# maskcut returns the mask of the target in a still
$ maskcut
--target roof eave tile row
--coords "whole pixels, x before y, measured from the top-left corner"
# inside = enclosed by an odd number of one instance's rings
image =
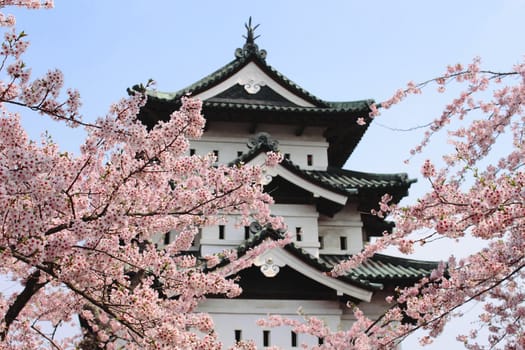
[[[368,112],[368,107],[371,100],[365,100],[361,101],[354,101],[354,104],[345,105],[344,107],[313,107],[291,106],[285,106],[265,104],[242,103],[232,102],[226,102],[204,101],[204,107],[217,108],[223,108],[241,110],[277,111],[283,112],[302,113],[336,114],[343,114],[347,115],[350,113],[357,113],[361,112],[364,113]]]

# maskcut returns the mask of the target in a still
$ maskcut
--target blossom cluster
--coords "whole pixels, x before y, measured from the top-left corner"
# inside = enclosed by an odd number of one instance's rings
[[[480,302],[484,309],[479,318],[479,325],[467,334],[461,334],[456,338],[468,349],[500,348],[509,349],[525,349],[525,289],[523,285],[525,274],[525,152],[524,142],[525,63],[516,64],[509,72],[496,72],[482,69],[480,58],[475,58],[469,65],[449,65],[443,75],[418,84],[410,82],[405,89],[399,89],[389,100],[370,106],[370,118],[378,117],[380,108],[385,110],[404,100],[410,95],[422,93],[425,87],[434,85],[439,93],[445,93],[453,82],[464,87],[428,127],[423,139],[410,153],[424,152],[432,137],[442,130],[447,130],[454,152],[443,155],[444,165],[438,168],[439,160],[425,160],[420,172],[432,189],[411,206],[399,207],[389,204],[389,196],[384,196],[372,214],[394,220],[396,226],[392,233],[387,232],[374,242],[366,245],[362,252],[341,263],[334,268],[330,275],[337,276],[346,275],[377,252],[395,244],[402,253],[412,253],[416,247],[444,237],[455,240],[468,236],[487,242],[484,248],[460,261],[453,256],[444,260],[432,274],[411,286],[397,289],[395,294],[386,299],[393,306],[376,321],[369,320],[356,309],[356,322],[350,330],[332,331],[314,318],[307,318],[302,322],[274,316],[260,322],[265,326],[290,325],[295,332],[312,334],[325,339],[318,349],[392,349],[414,330],[423,329],[428,332],[419,340],[422,345],[430,344],[435,337],[439,336],[450,319],[461,316],[461,307],[472,301]],[[483,328],[488,337],[482,337],[478,328]],[[498,141],[502,139],[507,143],[502,148]]]
[[[263,168],[255,166],[216,166],[211,156],[187,155],[189,140],[201,137],[205,121],[201,113],[201,101],[183,97],[181,108],[171,114],[171,118],[149,130],[136,118],[147,96],[139,91],[111,106],[107,115],[91,122],[83,121],[80,114],[80,96],[76,90],[64,90],[64,79],[61,71],[53,70],[35,80],[21,58],[28,45],[24,34],[9,30],[5,34],[0,53],[4,64],[0,68],[0,274],[9,276],[21,285],[21,290],[0,295],[0,347],[4,349],[69,348],[77,346],[87,348],[93,343],[112,350],[125,343],[128,349],[165,348],[220,349],[221,345],[213,331],[213,322],[208,315],[193,312],[198,303],[210,294],[232,297],[239,295],[240,287],[227,277],[227,271],[205,272],[204,265],[194,257],[183,254],[203,226],[216,224],[232,213],[240,214],[248,222],[255,221],[281,228],[280,219],[270,216],[271,197],[263,192]],[[69,127],[84,127],[87,135],[79,155],[63,152],[50,138],[38,143],[30,140],[20,122],[20,116],[7,108],[15,105],[65,123]],[[57,336],[56,330],[64,323],[75,322],[77,315],[85,333],[66,338]],[[12,4],[33,8],[51,6],[51,1],[1,1],[0,6]],[[157,235],[169,231],[177,232],[176,238],[160,250],[154,243]],[[240,268],[247,266],[259,251],[249,252],[231,267]],[[279,155],[269,154],[268,166],[279,162]]]
[[[7,6],[14,6],[12,5],[23,7],[30,9],[51,8],[54,6],[53,0],[0,0],[0,8],[3,8]],[[6,15],[0,11],[0,26],[11,26],[15,25],[16,21],[14,15]]]
[[[411,253],[416,245],[425,244],[443,237],[458,239],[468,236],[486,241],[486,248],[459,261],[452,257],[429,277],[422,280],[413,286],[398,290],[396,296],[388,298],[394,307],[386,314],[398,312],[397,323],[409,317],[414,323],[389,339],[392,346],[413,330],[421,328],[429,331],[421,340],[422,345],[429,343],[442,332],[444,326],[452,317],[460,315],[459,307],[473,300],[483,303],[484,312],[479,317],[480,327],[486,329],[489,337],[482,340],[476,328],[466,335],[458,335],[458,340],[470,349],[493,348],[521,349],[525,347],[525,323],[522,318],[525,311],[525,290],[522,283],[525,276],[525,172],[525,150],[523,139],[525,124],[524,114],[525,91],[525,63],[517,64],[509,72],[495,72],[482,69],[480,59],[476,58],[466,66],[459,64],[449,66],[443,75],[419,84],[409,83],[406,89],[398,90],[393,97],[372,108],[371,118],[378,115],[378,106],[387,109],[411,95],[421,93],[426,86],[435,84],[439,93],[444,93],[450,84],[454,82],[465,87],[430,125],[421,143],[413,149],[412,153],[423,152],[428,145],[431,137],[441,130],[446,129],[456,152],[444,155],[445,165],[439,170],[435,161],[425,160],[420,171],[430,184],[432,190],[413,205],[401,208],[390,206],[387,212],[397,225],[394,231],[366,247],[362,253],[337,266],[333,274],[344,275],[374,253],[390,245],[397,245],[402,252]],[[504,153],[493,151],[499,147],[498,140],[503,138],[509,140]],[[386,207],[382,201],[376,214],[384,215]],[[381,318],[376,325],[389,326]]]

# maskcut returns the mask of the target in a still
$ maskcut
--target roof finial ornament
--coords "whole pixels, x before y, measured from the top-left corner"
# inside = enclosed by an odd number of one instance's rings
[[[255,36],[255,30],[259,27],[260,23],[252,27],[252,19],[250,15],[248,22],[249,23],[245,23],[245,27],[248,33],[242,37],[246,39],[246,41],[242,49],[238,47],[235,52],[235,56],[238,58],[243,58],[247,57],[251,55],[256,55],[262,59],[266,58],[266,50],[260,50],[255,42],[255,41],[260,35]]]
[[[247,35],[246,36],[244,35],[242,36],[246,39],[246,43],[249,44],[254,44],[255,40],[261,35],[254,36],[255,29],[256,30],[259,26],[261,24],[258,24],[253,27],[252,26],[252,19],[250,15],[248,23],[245,23],[245,27],[247,31]]]

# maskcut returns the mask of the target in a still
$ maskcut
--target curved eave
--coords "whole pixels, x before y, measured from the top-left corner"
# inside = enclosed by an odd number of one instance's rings
[[[381,174],[375,173],[368,173],[330,167],[326,171],[306,170],[302,170],[309,176],[318,180],[318,181],[330,184],[333,188],[340,188],[341,190],[356,189],[360,191],[373,192],[379,192],[392,191],[396,193],[407,192],[410,186],[418,180],[414,179],[409,179],[406,173]],[[399,200],[402,198],[394,198],[394,200]]]
[[[279,175],[289,181],[298,185],[300,184],[295,178],[291,178],[290,173],[302,180],[331,192],[348,197],[360,194],[360,191],[371,191],[376,192],[381,195],[389,191],[396,195],[395,201],[400,200],[399,196],[403,193],[407,192],[410,185],[417,181],[414,179],[409,179],[406,173],[385,174],[367,173],[334,168],[329,167],[326,171],[314,170],[303,170],[289,160],[285,159],[270,172],[271,176]],[[268,145],[263,145],[258,148],[254,149],[231,162],[230,165],[253,162],[257,164],[261,164],[265,161],[265,156],[260,154],[272,150]],[[302,188],[308,190],[307,186],[302,185]]]
[[[312,255],[303,249],[297,247],[294,243],[290,243],[284,247],[284,249],[303,262],[313,267],[321,272],[325,275],[333,270],[333,265],[328,264],[324,262],[320,259]],[[380,290],[383,289],[383,284],[374,282],[365,276],[361,276],[349,274],[350,275],[340,276],[336,278],[326,276],[331,279],[335,279],[372,291]]]
[[[332,137],[350,131],[361,137],[367,129],[369,123],[362,126],[357,124],[357,118],[362,117],[369,121],[368,116],[369,111],[368,106],[371,100],[354,101],[343,108],[321,107],[286,106],[267,104],[207,101],[203,101],[203,113],[208,121],[234,121],[239,122],[262,123],[272,122],[282,124],[303,124],[333,128],[333,130],[327,130],[327,137]],[[175,99],[159,98],[148,91],[148,100],[141,114],[149,114],[151,119],[160,120],[166,120],[172,112],[180,108],[180,96]]]
[[[326,273],[331,271],[332,267],[300,248],[296,247],[293,243],[289,243],[282,248],[274,248],[262,254],[269,253],[274,254],[274,259],[278,260],[309,278],[337,291],[338,294],[344,294],[361,300],[370,301],[374,291],[381,290],[384,286],[379,283],[375,283],[359,277],[349,275],[336,278],[330,276]],[[282,234],[270,228],[260,228],[260,230],[251,238],[237,248],[238,258],[242,259],[246,252],[260,244],[266,239],[277,240],[283,238]],[[219,264],[204,271],[212,271],[226,267],[230,263],[228,259],[223,259]],[[230,271],[228,275],[233,275],[237,271]]]
[[[376,254],[357,267],[351,270],[349,275],[358,278],[365,279],[372,282],[392,285],[399,284],[403,285],[412,283],[430,275],[431,272],[438,267],[438,263],[433,261],[424,261],[386,255],[380,254]],[[322,255],[319,259],[324,261],[328,265],[335,265],[350,257],[345,256],[327,255]]]
[[[303,170],[288,160],[283,160],[280,165],[300,177],[312,183],[332,191],[349,196],[357,195],[363,190],[367,191],[382,192],[391,190],[395,190],[396,194],[400,190],[407,191],[411,184],[415,182],[415,179],[408,179],[407,173],[391,174],[381,174],[358,172],[341,169],[329,168],[325,171],[315,170]],[[347,175],[346,177],[341,177],[341,173]]]
[[[285,113],[317,114],[327,117],[344,117],[348,122],[348,118],[355,117],[365,117],[369,111],[368,104],[371,100],[365,100],[361,101],[355,101],[355,103],[341,108],[325,107],[313,107],[291,106],[285,106],[266,104],[245,103],[229,102],[206,101],[202,102],[204,107],[219,109],[250,111],[280,112]]]
[[[302,171],[298,167],[294,166],[291,162],[283,160],[284,161],[272,168],[267,169],[267,174],[273,177],[279,176],[291,183],[292,183],[309,192],[315,197],[321,197],[334,203],[341,206],[345,205],[350,194],[357,194],[338,188],[332,187],[325,183],[317,181],[308,176]],[[261,152],[254,156],[250,157],[251,159],[246,159],[247,163],[263,164],[266,158]]]
[[[347,275],[334,278],[327,275],[334,266],[351,257],[346,255],[323,255],[315,257],[303,249],[298,247],[294,243],[290,243],[278,249],[277,257],[284,263],[313,279],[340,292],[364,300],[369,297],[366,291],[374,291],[383,289],[385,285],[409,284],[429,275],[440,263],[433,261],[425,261],[392,256],[381,254],[375,254],[361,265],[355,268]],[[237,248],[238,257],[242,258],[247,252],[260,244],[267,239],[278,240],[283,238],[283,234],[270,228],[252,224],[250,229],[254,235]],[[225,258],[216,267],[207,270],[214,270],[228,265],[229,261]],[[283,255],[284,252],[289,253],[292,257]],[[306,265],[308,269],[301,265]]]

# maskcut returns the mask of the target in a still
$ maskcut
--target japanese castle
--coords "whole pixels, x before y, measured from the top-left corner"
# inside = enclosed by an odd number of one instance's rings
[[[232,276],[238,280],[243,292],[240,297],[233,299],[211,297],[201,304],[200,310],[210,313],[214,320],[219,337],[226,349],[242,339],[253,339],[259,348],[278,346],[284,349],[300,348],[303,343],[309,346],[323,344],[323,339],[295,333],[289,328],[260,328],[255,322],[272,313],[302,320],[306,316],[314,316],[323,320],[334,330],[349,328],[355,318],[348,304],[358,305],[368,317],[377,318],[389,307],[384,298],[391,294],[396,286],[408,285],[429,274],[437,264],[377,254],[347,275],[337,278],[327,275],[334,265],[362,250],[371,237],[382,235],[383,231],[392,229],[392,224],[370,214],[372,208],[376,208],[382,195],[388,192],[397,203],[406,195],[413,181],[404,174],[378,174],[341,169],[364,135],[368,125],[371,100],[336,102],[327,101],[313,95],[293,82],[267,63],[265,50],[259,49],[255,42],[254,29],[249,23],[244,47],[236,49],[234,60],[188,87],[175,92],[148,91],[148,101],[141,113],[141,120],[150,127],[160,120],[166,120],[180,105],[180,98],[188,93],[203,101],[203,113],[207,121],[204,137],[191,143],[190,153],[203,154],[214,153],[220,163],[235,164],[263,164],[267,150],[279,150],[285,158],[277,167],[269,169],[266,190],[275,198],[272,213],[283,217],[290,232],[294,235],[293,242],[282,248],[275,248],[258,257],[250,267]],[[282,233],[255,224],[238,228],[232,219],[229,224],[204,228],[193,244],[194,253],[203,256],[220,252],[225,249],[237,249],[240,256],[265,240],[282,238]],[[358,125],[357,118],[365,118],[367,125]],[[169,233],[165,238],[165,244],[170,241]]]

